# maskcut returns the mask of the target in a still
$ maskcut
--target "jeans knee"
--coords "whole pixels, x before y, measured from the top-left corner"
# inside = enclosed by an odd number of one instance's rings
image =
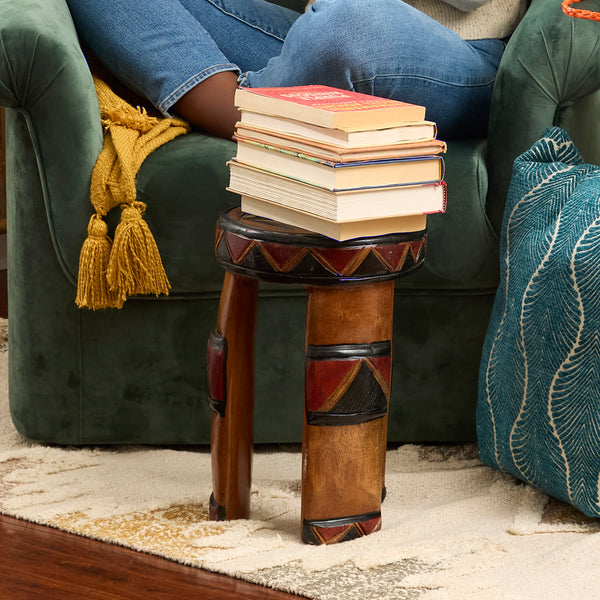
[[[352,71],[364,64],[366,59],[385,46],[386,36],[393,34],[389,31],[389,15],[391,10],[400,11],[404,5],[396,0],[317,0],[309,9],[313,16],[307,24],[307,52],[311,52],[308,46],[312,46],[312,51],[316,53],[322,69],[341,69]]]
[[[385,32],[390,21],[390,15],[394,15],[393,20],[397,23],[399,14],[404,10],[414,10],[406,4],[397,0],[318,0],[308,9],[318,18],[319,26],[328,28],[334,34],[341,31],[356,35],[366,30],[376,33],[380,31]]]
[[[367,16],[372,18],[376,12],[382,11],[389,4],[388,0],[316,0],[309,10],[318,14],[321,18],[328,19],[333,26],[333,20],[339,21],[356,22],[358,18],[358,25]]]

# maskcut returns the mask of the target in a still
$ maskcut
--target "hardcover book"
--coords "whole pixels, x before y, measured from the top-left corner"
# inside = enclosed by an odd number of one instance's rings
[[[437,139],[425,140],[367,147],[342,147],[327,143],[310,140],[291,135],[273,133],[251,127],[245,127],[239,123],[235,135],[236,142],[256,142],[292,152],[296,152],[335,162],[346,162],[422,156],[429,156],[445,153],[447,148],[446,143]]]
[[[235,105],[242,111],[250,111],[294,119],[323,127],[342,129],[351,131],[390,127],[409,122],[425,120],[425,107],[418,105],[320,85],[270,88],[237,88],[235,96]]]
[[[307,154],[291,151],[261,143],[238,140],[236,161],[270,171],[285,176],[332,190],[338,190],[369,187],[381,187],[389,185],[428,183],[440,181],[444,174],[444,163],[441,156],[424,156],[338,163]]]
[[[266,132],[285,137],[292,136],[300,140],[317,142],[335,145],[339,147],[360,148],[434,139],[437,134],[437,127],[435,123],[428,121],[421,121],[407,122],[390,127],[352,131],[319,126],[293,119],[278,116],[247,111],[243,110],[238,126]]]
[[[416,185],[404,185],[380,187],[369,187],[335,191],[234,161],[229,161],[230,173],[229,191],[279,204],[337,221],[368,219],[444,212],[446,205],[446,184],[443,180],[435,183]]]

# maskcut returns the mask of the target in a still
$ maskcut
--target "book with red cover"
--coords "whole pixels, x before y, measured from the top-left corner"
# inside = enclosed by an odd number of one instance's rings
[[[425,107],[418,105],[320,85],[303,86],[270,88],[237,88],[235,96],[235,105],[242,111],[249,111],[274,115],[298,120],[325,127],[353,130],[364,130],[390,127],[408,122],[425,120]]]

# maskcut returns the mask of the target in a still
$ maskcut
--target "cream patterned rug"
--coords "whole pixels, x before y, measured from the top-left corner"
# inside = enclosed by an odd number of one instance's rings
[[[409,599],[430,600],[559,600],[600,598],[600,524],[508,477],[481,465],[474,446],[403,446],[388,452],[386,481],[388,493],[383,506],[383,530],[364,538],[334,546],[304,546],[300,541],[300,456],[297,451],[259,452],[255,454],[251,520],[223,523],[208,522],[208,500],[211,490],[209,453],[140,447],[100,448],[59,448],[33,444],[21,439],[12,426],[8,411],[6,322],[0,320],[0,512],[163,557],[200,568],[223,573],[318,600],[350,600]]]

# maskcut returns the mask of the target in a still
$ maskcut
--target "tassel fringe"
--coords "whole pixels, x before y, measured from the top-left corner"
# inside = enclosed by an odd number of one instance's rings
[[[83,245],[80,254],[76,303],[81,308],[85,307],[90,309],[109,308],[120,308],[123,303],[119,299],[117,294],[110,290],[106,277],[112,245],[111,241],[107,234],[107,226],[100,216],[96,214],[91,217],[88,226],[88,236]]]
[[[147,224],[141,216],[145,209],[145,204],[141,202],[135,202],[131,205],[124,205],[122,210],[121,221],[116,230],[107,270],[107,279],[111,292],[116,294],[122,304],[128,296],[143,294],[152,294],[157,296],[161,294],[168,294],[171,287],[169,282],[154,238]]]
[[[103,308],[121,308],[129,295],[169,294],[170,285],[154,238],[142,216],[147,205],[136,201],[136,175],[143,161],[153,150],[190,130],[190,125],[180,119],[151,117],[143,107],[134,108],[113,92],[109,86],[100,79],[93,77],[99,103],[101,122],[104,127],[104,144],[92,172],[90,198],[96,213],[88,223],[88,236],[81,250],[76,301],[77,306],[94,309]],[[116,206],[122,207],[121,221],[115,232],[114,242],[107,236],[107,227],[103,219]]]

